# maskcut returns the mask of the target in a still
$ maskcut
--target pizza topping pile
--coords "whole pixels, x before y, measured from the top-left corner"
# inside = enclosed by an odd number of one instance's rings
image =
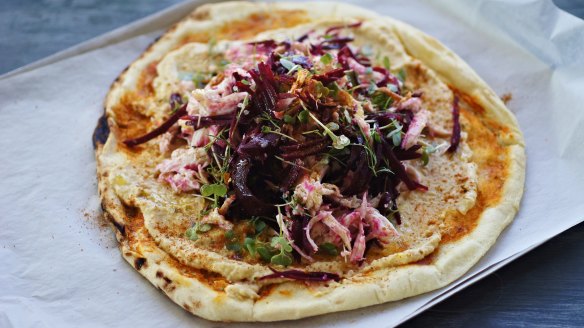
[[[185,235],[196,242],[212,229],[225,229],[225,247],[238,257],[284,266],[313,262],[316,257],[339,257],[356,264],[362,263],[369,248],[374,245],[381,246],[399,235],[400,216],[396,200],[402,190],[426,191],[427,187],[419,183],[419,173],[407,162],[420,161],[427,165],[431,153],[442,150],[422,138],[430,116],[422,104],[421,93],[406,89],[404,71],[392,71],[388,57],[376,58],[367,47],[352,47],[353,37],[342,34],[359,28],[361,23],[331,27],[322,33],[310,32],[297,39],[280,42],[269,40],[234,46],[226,51],[215,73],[182,82],[183,94],[175,93],[169,98],[173,114],[160,127],[142,137],[124,141],[130,147],[162,135],[159,145],[162,151],[170,150],[173,139],[184,139],[188,145],[174,149],[170,157],[157,166],[160,181],[169,185],[177,192],[191,192],[206,199],[207,208]],[[455,125],[450,151],[455,150],[460,138],[460,125]],[[273,277],[295,276],[293,271],[274,272]],[[234,223],[247,225],[243,232],[233,229]],[[337,279],[326,276],[307,279]]]

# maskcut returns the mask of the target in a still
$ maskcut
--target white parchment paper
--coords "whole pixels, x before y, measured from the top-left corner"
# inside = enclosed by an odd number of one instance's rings
[[[197,2],[188,2],[72,49],[13,74],[0,77],[0,327],[53,327],[154,326],[158,327],[227,326],[198,319],[174,304],[122,260],[113,235],[100,219],[91,136],[98,117],[103,113],[102,102],[111,82],[167,26],[196,6]],[[398,302],[292,322],[278,323],[281,327],[322,325],[340,327],[356,325],[393,326],[416,314],[584,219],[584,118],[584,22],[555,8],[550,0],[441,1],[439,5],[428,1],[386,1],[362,0],[353,2],[378,12],[403,20],[436,37],[462,57],[500,94],[511,92],[513,99],[507,106],[517,115],[526,139],[528,160],[526,189],[520,211],[514,222],[501,236],[494,248],[465,276],[446,288]],[[253,324],[267,327],[275,324]]]

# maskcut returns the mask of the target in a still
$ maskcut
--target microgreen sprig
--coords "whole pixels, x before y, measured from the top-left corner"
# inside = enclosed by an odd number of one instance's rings
[[[190,240],[194,241],[198,240],[199,236],[198,237],[198,232],[207,232],[212,229],[211,225],[205,223],[201,224],[200,222],[196,222],[192,227],[186,230],[185,235]]]
[[[291,255],[292,247],[284,235],[281,227],[278,236],[274,236],[267,242],[263,242],[258,238],[267,227],[267,224],[259,217],[252,217],[249,223],[254,227],[254,234],[249,234],[243,239],[243,245],[233,242],[236,238],[234,233],[232,231],[229,237],[226,234],[226,238],[229,243],[225,245],[227,249],[232,249],[237,248],[237,252],[242,249],[248,252],[253,257],[257,256],[264,261],[275,265],[288,266],[292,264],[293,260]],[[237,246],[233,246],[233,244],[237,244]]]
[[[214,207],[218,207],[218,199],[225,196],[227,193],[227,187],[225,184],[221,183],[215,183],[213,184],[206,184],[201,186],[200,188],[200,192],[202,196],[207,197],[213,197]]]
[[[283,230],[285,228],[283,218],[280,207],[278,207],[278,213],[276,217],[278,224],[280,228],[279,235],[272,237],[270,244],[271,247],[278,251],[279,249],[279,254],[274,255],[270,260],[271,264],[280,265],[285,267],[291,265],[293,260],[291,255],[292,247],[287,239],[284,235]]]
[[[328,135],[331,139],[333,143],[333,147],[336,149],[342,149],[349,145],[350,143],[350,139],[344,135],[342,134],[339,136],[335,135],[330,128],[325,125],[319,120],[310,112],[308,112],[308,115],[320,126],[324,129],[326,135]]]
[[[281,58],[280,60],[280,64],[282,64],[282,66],[288,70],[288,75],[290,75],[300,68],[300,65],[296,64],[295,64],[291,61],[285,58]]]
[[[287,164],[295,166],[300,168],[307,172],[312,172],[309,169],[301,165],[299,165],[293,162],[286,160],[280,156],[274,155],[275,158],[283,162],[283,163],[287,163]]]
[[[333,59],[333,57],[330,53],[326,53],[320,57],[320,62],[326,65],[327,65],[331,63]]]
[[[391,67],[391,65],[390,60],[388,56],[384,56],[383,61],[383,65],[386,70],[390,71]]]
[[[424,166],[425,166],[429,163],[430,155],[448,147],[448,143],[442,143],[437,145],[433,144],[420,140],[420,142],[423,146],[422,151],[422,155],[421,159]]]
[[[279,135],[285,138],[289,139],[293,141],[298,142],[296,139],[283,133],[278,130],[274,130],[272,129],[268,126],[263,126],[260,130],[264,133],[270,133]]]

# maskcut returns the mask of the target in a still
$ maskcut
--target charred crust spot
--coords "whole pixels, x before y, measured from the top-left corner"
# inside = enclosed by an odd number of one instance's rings
[[[112,84],[112,87],[115,83],[119,82],[119,81],[128,70],[129,70],[130,66],[129,65],[125,67],[122,71],[116,78]]]
[[[131,218],[136,217],[138,213],[138,209],[136,207],[125,205],[127,204],[123,204],[124,211],[127,217]]]
[[[167,284],[164,287],[165,291],[169,293],[175,290],[176,288],[176,286],[175,285]]]
[[[147,260],[144,258],[143,258],[139,257],[141,258],[136,258],[134,262],[134,265],[137,270],[141,270],[142,267],[145,266],[147,267]]]
[[[192,311],[191,307],[187,304],[185,304],[187,303],[183,304],[183,308],[188,311],[190,312]]]
[[[151,42],[150,43],[147,47],[145,51],[140,57],[141,58],[143,58],[146,53],[150,52],[155,45],[160,39],[163,36],[158,36]]]
[[[121,224],[114,220],[112,220],[112,223],[120,233],[124,236],[125,236],[125,226],[122,224]]]
[[[174,291],[176,288],[176,286],[172,285],[172,280],[164,275],[162,271],[158,270],[156,273],[156,277],[163,280],[164,281],[164,285],[160,287],[162,289],[168,293]]]
[[[128,66],[127,66],[122,70],[121,74],[123,74],[127,72],[129,70],[130,66],[129,64]]]
[[[99,144],[104,145],[107,140],[108,137],[110,133],[110,129],[107,120],[106,114],[104,113],[99,119],[96,127],[93,134],[92,140],[94,149],[96,149]]]
[[[158,270],[156,273],[156,277],[160,279],[163,279],[166,283],[167,284],[173,283],[172,282],[169,278],[164,275],[162,271]]]

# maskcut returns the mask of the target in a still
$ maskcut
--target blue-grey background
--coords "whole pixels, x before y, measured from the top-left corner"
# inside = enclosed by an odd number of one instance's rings
[[[500,327],[504,326],[545,327],[584,327],[584,223],[561,234],[523,257],[402,325],[406,327]],[[0,74],[7,72],[99,35],[180,2],[179,0],[0,0]],[[553,0],[557,6],[579,17],[584,19],[584,0]]]

